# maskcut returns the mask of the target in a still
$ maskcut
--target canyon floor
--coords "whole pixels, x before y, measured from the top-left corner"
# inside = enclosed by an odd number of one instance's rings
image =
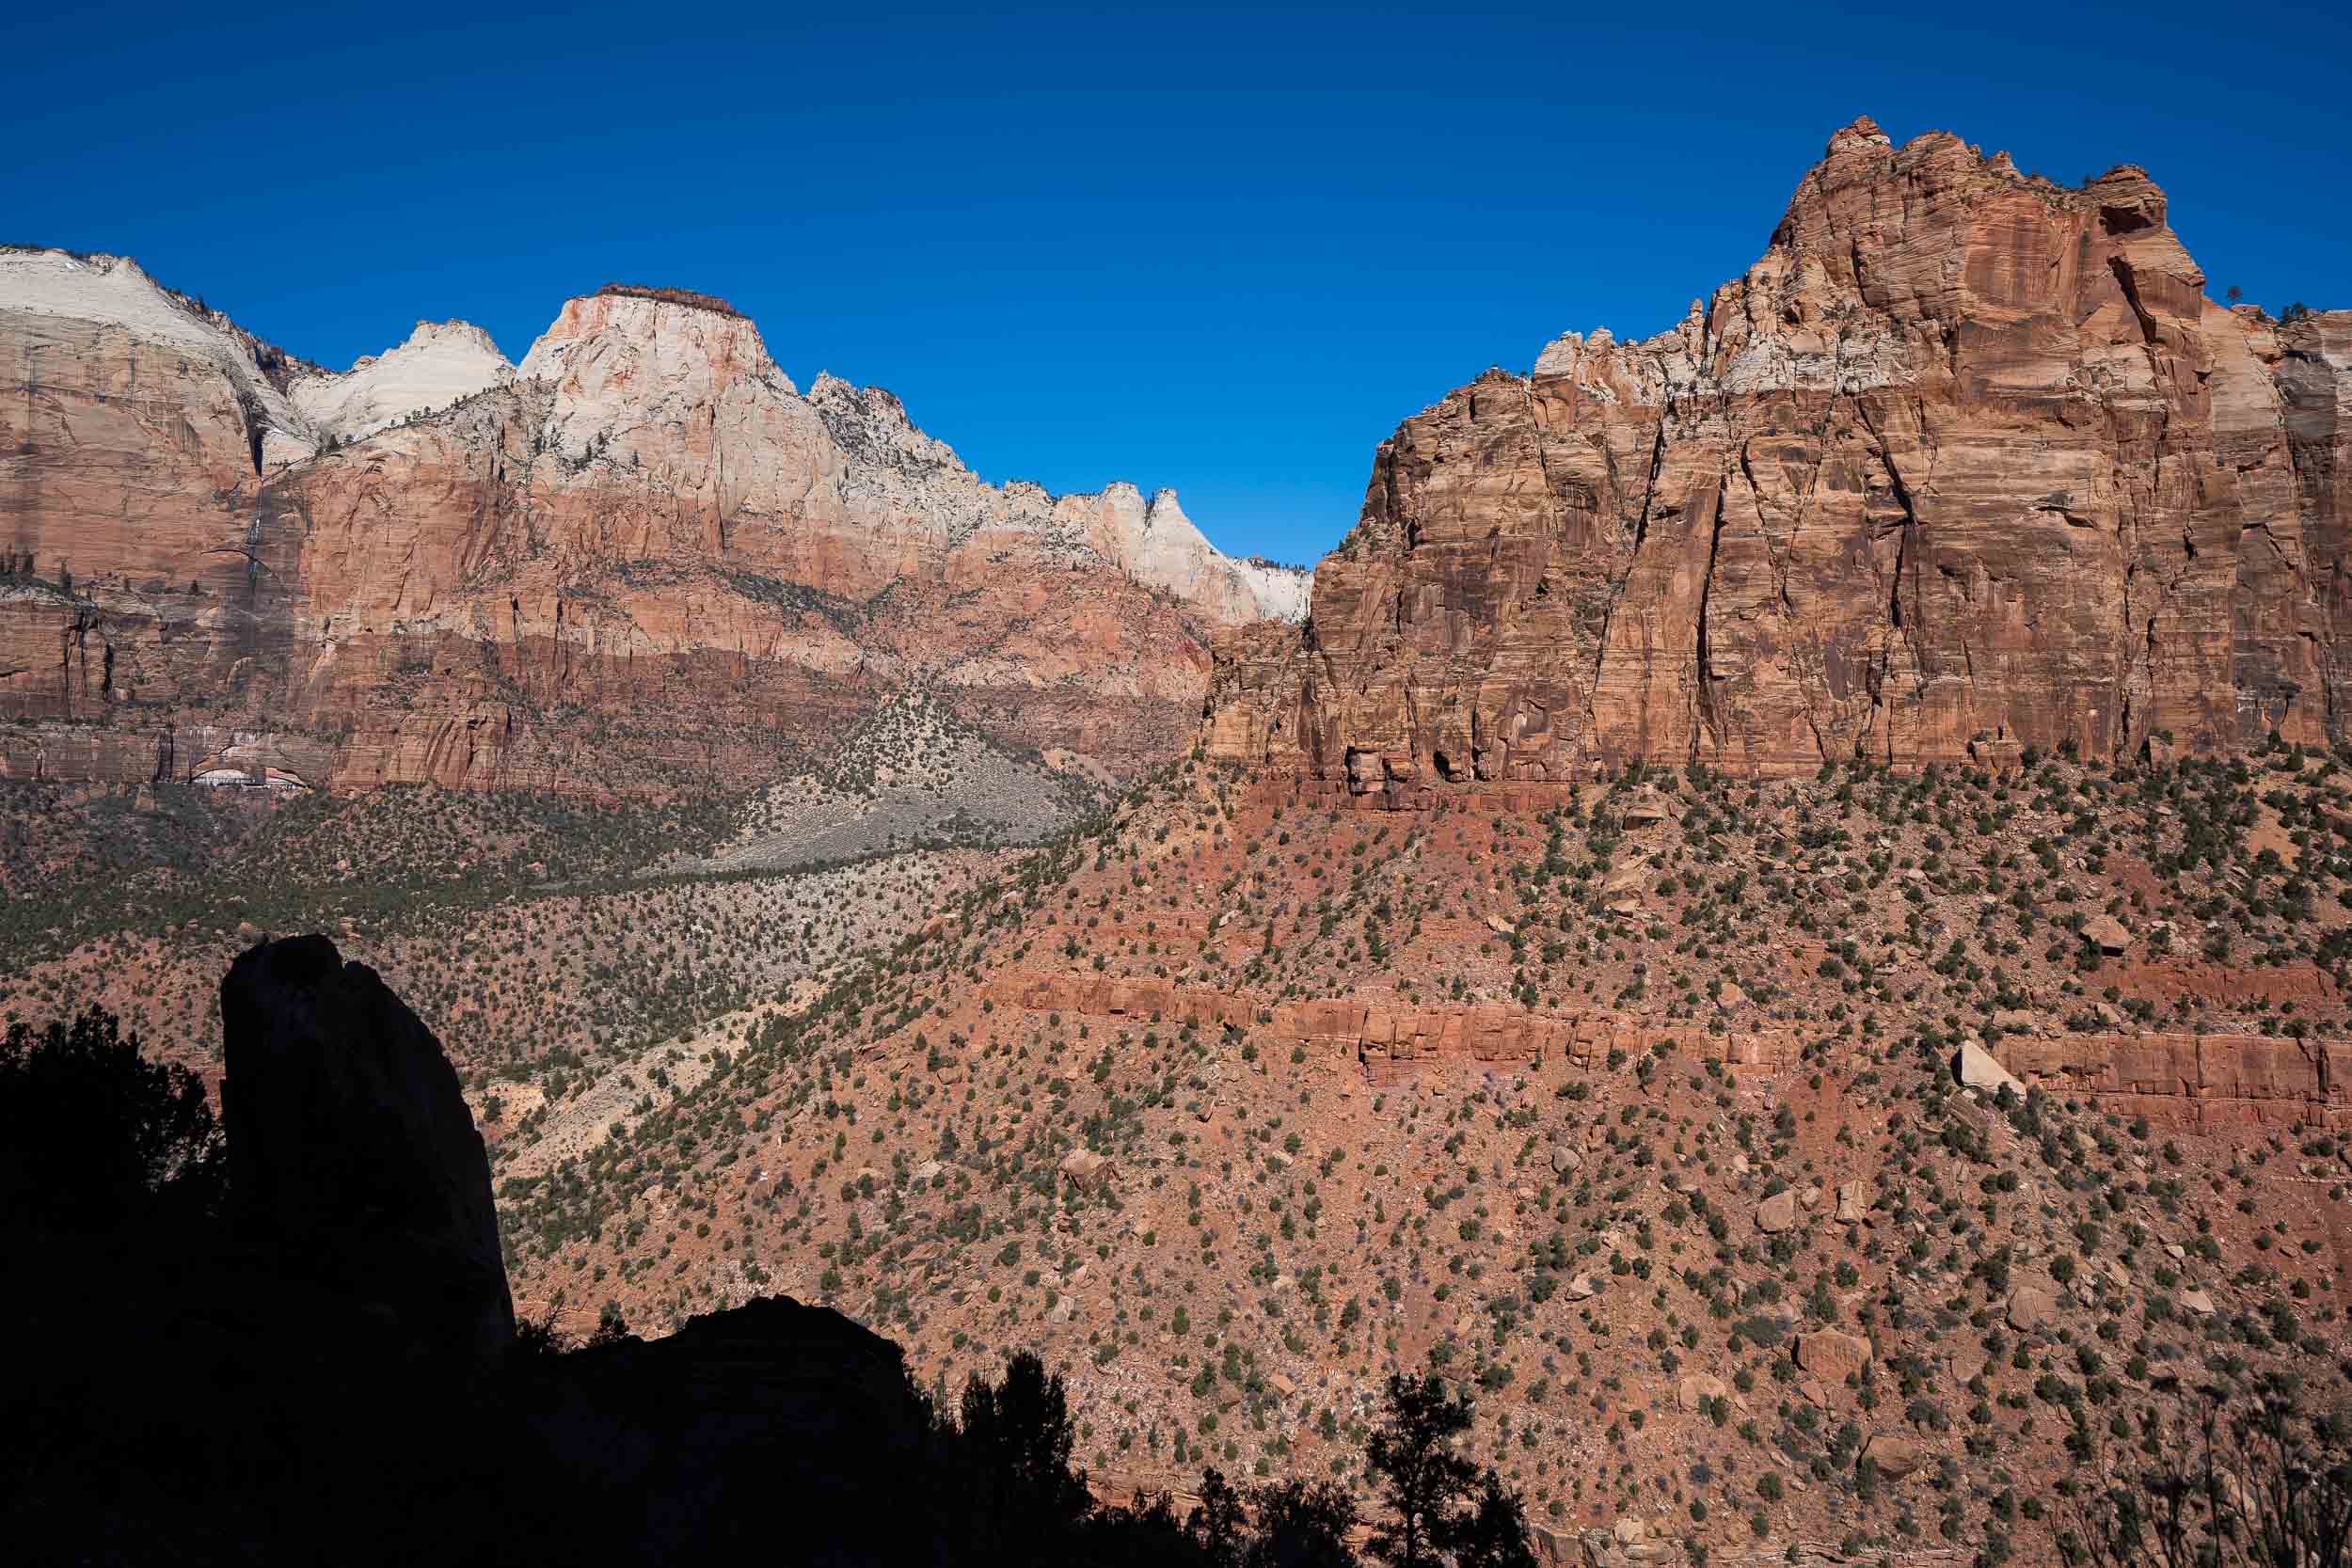
[[[833,1305],[905,1345],[916,1376],[942,1392],[1028,1348],[1067,1375],[1097,1488],[1190,1490],[1201,1469],[1362,1481],[1361,1435],[1387,1371],[1436,1363],[1479,1389],[1478,1458],[1502,1467],[1547,1531],[1619,1525],[1712,1561],[1891,1553],[1897,1560],[2047,1560],[2106,1453],[2137,1439],[2141,1411],[2209,1383],[2337,1396],[2352,1275],[2343,1042],[2352,784],[2340,760],[2282,748],[2240,762],[2113,768],[2034,756],[2010,772],[1842,769],[1779,783],[1657,769],[1533,800],[1504,792],[1392,813],[1195,755],[1039,845],[888,848],[839,864],[703,870],[775,835],[771,795],[627,811],[416,788],[276,806],[169,785],[126,794],[12,785],[4,827],[10,928],[0,1015],[35,1020],[101,1000],[161,1051],[203,1065],[216,1048],[216,976],[261,930],[326,929],[405,995],[454,1056],[487,1137],[518,1307],[579,1332],[611,1308],[644,1333],[773,1291]]]

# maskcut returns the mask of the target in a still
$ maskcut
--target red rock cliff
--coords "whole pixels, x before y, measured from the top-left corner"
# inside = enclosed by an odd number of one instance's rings
[[[518,367],[464,324],[425,324],[402,346],[336,375],[290,360],[118,258],[0,249],[0,775],[115,780],[243,778],[345,788],[398,780],[637,795],[765,779],[823,751],[894,690],[919,682],[1016,747],[1066,749],[1123,773],[1180,750],[1206,690],[1211,626],[1300,607],[1302,583],[1215,552],[1167,496],[1148,506],[1132,485],[1057,499],[1032,483],[984,484],[886,392],[823,377],[803,396],[777,367],[750,320],[684,299],[613,293],[574,299]]]
[[[2344,568],[2352,503],[2352,311],[2282,323],[2207,299],[2202,274],[2167,225],[2165,194],[2134,166],[2065,190],[1939,132],[1896,149],[1867,118],[1839,132],[1800,184],[1762,259],[1666,333],[1637,343],[1569,334],[1547,347],[1529,376],[1491,372],[1407,421],[1379,450],[1359,525],[1316,572],[1311,622],[1299,632],[1259,627],[1223,639],[1207,710],[1213,750],[1391,797],[1477,781],[1565,780],[1639,757],[1772,773],[1857,755],[1913,767],[2075,742],[2089,755],[2125,755],[2160,731],[2187,750],[2223,751],[2278,733],[2311,743],[2341,733],[2351,608]]]

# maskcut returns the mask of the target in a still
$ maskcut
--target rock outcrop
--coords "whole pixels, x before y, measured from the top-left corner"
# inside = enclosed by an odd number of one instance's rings
[[[8,249],[0,265],[0,776],[357,787],[392,780],[638,796],[769,778],[821,754],[891,695],[919,682],[1015,751],[1055,752],[1122,774],[1178,751],[1203,701],[1212,628],[1303,610],[1305,576],[1223,557],[1185,519],[1171,492],[1148,502],[1131,485],[1057,499],[1032,483],[984,484],[886,392],[823,377],[804,397],[775,363],[752,322],[715,302],[650,290],[574,298],[517,367],[465,323],[421,324],[406,342],[338,375],[290,358],[117,258]]]
[[[1800,184],[1762,259],[1664,333],[1639,342],[1569,333],[1544,349],[1529,375],[1492,371],[1406,422],[1379,449],[1359,523],[1317,570],[1311,621],[1299,632],[1260,627],[1222,639],[1205,733],[1213,751],[1374,797],[1411,797],[1503,781],[1566,781],[1639,758],[1771,774],[1855,756],[1901,765],[2012,762],[2026,745],[2122,758],[2151,743],[2213,753],[2265,738],[2328,741],[2343,729],[2352,424],[2352,311],[2282,322],[2207,299],[2203,275],[2167,225],[2165,194],[2136,166],[2065,189],[1938,132],[1896,148],[1867,118],[1839,132]]]
[[[1645,1052],[1661,1047],[1688,1060],[1773,1072],[1801,1058],[1804,1037],[1795,1032],[1715,1031],[1597,1008],[1565,1012],[1500,1004],[1416,1007],[1337,998],[1282,1000],[1168,979],[1036,974],[1015,970],[991,984],[989,997],[995,1005],[1034,1012],[1262,1029],[1280,1045],[1305,1048],[1311,1061],[1352,1065],[1377,1081],[1409,1080],[1426,1068],[1548,1069],[1558,1071],[1627,1070]],[[2341,1041],[2217,1033],[2070,1034],[2007,1040],[2008,1067],[1971,1041],[1952,1060],[1961,1081],[1993,1094],[2005,1083],[2021,1095],[2037,1086],[2061,1097],[2089,1098],[2119,1116],[2145,1116],[2157,1124],[2213,1134],[2249,1128],[2352,1127],[2352,1048]],[[1849,1180],[1836,1191],[1837,1223],[1867,1221],[1867,1184]],[[1194,932],[1206,923],[1162,918],[1162,931]],[[1797,1193],[1790,1191],[1785,1218],[1795,1224]]]
[[[432,1034],[369,967],[344,962],[328,938],[310,936],[259,943],[239,957],[221,986],[226,1066],[221,1093],[230,1154],[231,1220],[237,1238],[288,1273],[308,1278],[397,1323],[408,1341],[424,1354],[485,1359],[503,1349],[516,1329],[485,1151],[453,1069]]]

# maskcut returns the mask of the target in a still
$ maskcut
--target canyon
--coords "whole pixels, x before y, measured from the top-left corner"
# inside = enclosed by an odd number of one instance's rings
[[[401,1243],[481,1287],[448,1322],[370,1274],[367,1289],[448,1338],[590,1342],[552,1378],[682,1378],[716,1414],[664,1402],[693,1452],[735,1443],[768,1402],[863,1406],[893,1455],[958,1388],[1031,1353],[1066,1383],[1078,1465],[1100,1498],[1202,1497],[1204,1476],[1322,1480],[1375,1507],[1365,1446],[1389,1372],[1438,1371],[1478,1403],[1458,1448],[1525,1498],[1532,1545],[1550,1564],[2056,1563],[2150,1408],[2336,1385],[2352,1354],[2352,313],[2219,305],[2136,165],[2064,187],[1942,132],[1897,147],[1867,118],[1835,132],[1753,267],[1646,341],[1572,332],[1408,418],[1376,451],[1359,520],[1311,577],[1216,551],[1168,492],[984,483],[890,393],[823,374],[802,391],[723,299],[625,284],[572,299],[519,361],[455,322],[336,373],[290,356],[116,257],[0,251],[0,1008],[10,1022],[95,1003],[209,1084],[267,1083],[228,1118],[301,1250],[333,1260],[333,1227],[291,1196],[339,1150],[282,1140],[307,1095],[346,1101],[369,1148],[401,1142],[334,1073],[382,1059],[451,1186],[450,1219]],[[847,1391],[802,1386],[829,1359]]]

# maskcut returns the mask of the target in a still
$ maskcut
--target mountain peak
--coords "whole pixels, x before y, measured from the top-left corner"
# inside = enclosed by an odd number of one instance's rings
[[[595,297],[633,297],[741,319],[748,319],[744,313],[722,297],[685,289],[632,283],[609,282],[596,290]]]
[[[1873,147],[1888,148],[1893,145],[1890,137],[1869,115],[1862,115],[1832,134],[1825,148],[1825,156]]]
[[[311,374],[294,381],[289,395],[294,406],[322,436],[342,441],[359,440],[421,411],[441,408],[514,379],[515,370],[485,330],[466,321],[420,321],[405,341],[381,355],[361,357],[345,372]]]

